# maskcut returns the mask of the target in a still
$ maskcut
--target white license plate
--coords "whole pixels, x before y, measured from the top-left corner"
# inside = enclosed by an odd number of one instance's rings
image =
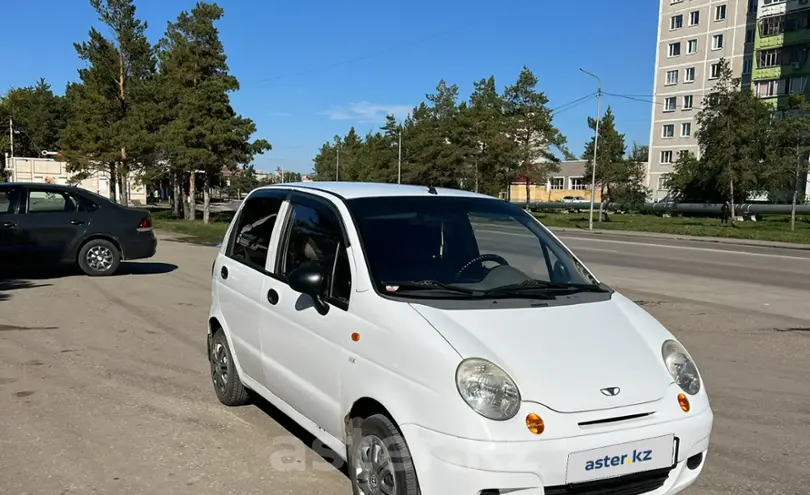
[[[671,467],[675,462],[675,447],[674,434],[664,436],[620,444],[586,451],[582,451],[569,454],[566,475],[566,483],[578,483],[626,475],[641,472]]]

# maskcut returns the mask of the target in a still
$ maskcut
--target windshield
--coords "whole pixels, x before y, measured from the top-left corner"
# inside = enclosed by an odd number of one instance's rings
[[[543,291],[556,290],[578,286],[593,286],[596,282],[580,264],[541,226],[528,214],[515,205],[496,199],[462,197],[436,197],[417,196],[349,199],[348,204],[358,228],[373,280],[381,293],[393,294],[397,292],[422,288],[447,290],[456,288],[459,294],[491,294],[500,290],[513,289]]]

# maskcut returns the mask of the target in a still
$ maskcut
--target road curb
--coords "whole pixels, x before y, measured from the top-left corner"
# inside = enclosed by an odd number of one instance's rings
[[[753,240],[730,238],[702,236],[694,236],[678,234],[616,230],[604,230],[604,229],[589,231],[585,229],[565,227],[558,227],[548,226],[548,228],[554,232],[566,233],[576,233],[592,235],[613,235],[657,239],[663,239],[680,240],[709,243],[770,248],[789,249],[806,251],[810,251],[810,244],[790,243],[786,242]]]

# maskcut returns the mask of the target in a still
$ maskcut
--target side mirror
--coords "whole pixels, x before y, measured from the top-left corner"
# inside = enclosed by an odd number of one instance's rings
[[[290,288],[297,292],[308,295],[313,299],[315,308],[320,314],[325,315],[328,311],[329,307],[322,297],[326,293],[325,277],[321,269],[315,265],[305,264],[295,269],[290,273],[288,281]]]
[[[554,264],[554,282],[561,283],[568,283],[572,280],[565,266],[558,260]]]

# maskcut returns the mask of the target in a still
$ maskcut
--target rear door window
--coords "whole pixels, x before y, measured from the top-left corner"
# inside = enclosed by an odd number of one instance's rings
[[[286,190],[273,193],[263,193],[247,199],[231,234],[225,255],[258,270],[264,271],[270,245],[271,236],[277,224],[277,217],[281,206],[286,196]]]

